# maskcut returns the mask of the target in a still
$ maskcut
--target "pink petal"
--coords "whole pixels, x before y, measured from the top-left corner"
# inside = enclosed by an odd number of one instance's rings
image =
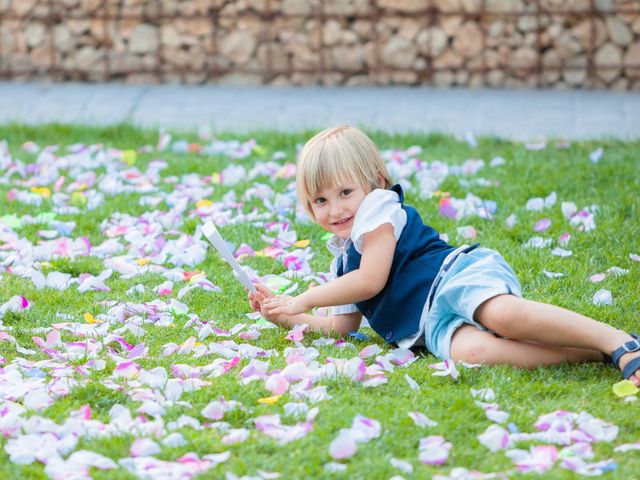
[[[129,361],[125,361],[118,364],[114,370],[113,375],[115,378],[122,377],[129,379],[133,378],[138,376],[140,371],[140,367],[137,363]]]
[[[437,370],[432,375],[439,376],[452,376],[453,380],[457,380],[459,373],[457,369],[453,360],[448,359],[438,363],[428,365],[428,367]]]
[[[365,417],[359,414],[354,417],[351,428],[354,432],[355,430],[358,434],[358,441],[368,441],[372,439],[380,436],[381,432],[381,425],[377,420]]]
[[[285,338],[292,341],[297,342],[301,341],[304,337],[304,333],[308,326],[307,324],[300,324],[302,325],[297,325],[292,328]]]
[[[224,415],[224,408],[221,402],[216,400],[211,402],[206,406],[204,408],[201,413],[206,418],[214,420],[221,420]]]
[[[127,355],[127,359],[132,359],[142,357],[146,357],[148,352],[148,348],[146,347],[145,343],[140,343],[134,347],[129,351]]]
[[[240,332],[239,337],[244,340],[255,340],[259,338],[261,334],[261,332],[257,330],[250,330],[248,331]]]
[[[365,362],[360,358],[354,357],[347,361],[344,365],[344,374],[352,380],[355,381],[362,381],[365,376],[366,366]]]
[[[238,248],[234,254],[236,258],[242,255],[249,256],[255,256],[255,252],[250,246],[245,243],[242,243],[239,248]]]
[[[372,356],[376,355],[382,352],[383,351],[378,345],[374,344],[365,347],[361,350],[359,354],[358,354],[360,358],[368,358]]]
[[[529,455],[519,458],[513,461],[520,471],[524,472],[528,472],[532,471],[538,473],[542,473],[552,468],[558,457],[558,452],[555,446],[535,446],[530,448]]]
[[[152,440],[148,438],[137,438],[132,444],[130,450],[130,455],[133,457],[144,457],[154,455],[161,452],[161,450],[157,443]]]
[[[357,446],[356,442],[353,437],[349,434],[340,434],[337,438],[332,441],[329,447],[329,453],[333,459],[341,459],[348,458],[354,455],[357,451]]]
[[[443,200],[440,205],[439,210],[439,214],[445,217],[455,219],[457,215],[457,211],[450,201],[443,201],[449,199],[443,199]]]
[[[7,312],[20,313],[26,309],[28,309],[30,305],[29,301],[24,297],[19,295],[15,295],[5,303],[0,306],[0,318],[2,318]]]
[[[289,386],[289,381],[284,377],[278,374],[273,374],[266,379],[265,383],[265,387],[274,395],[279,395],[284,394],[288,390]]]
[[[391,362],[397,365],[407,365],[411,363],[417,359],[415,355],[411,350],[403,348],[398,348],[390,351],[388,356]]]
[[[551,225],[551,220],[547,218],[542,218],[544,219],[541,219],[537,222],[536,223],[534,227],[534,231],[539,232],[546,231]]]
[[[74,412],[72,412],[72,415],[74,415],[78,418],[85,420],[87,420],[91,419],[92,415],[92,410],[89,404],[86,404]]]
[[[559,238],[558,243],[561,245],[566,245],[569,241],[571,239],[571,235],[568,233],[563,233]]]
[[[472,226],[462,226],[457,228],[457,235],[463,239],[469,240],[473,240],[477,238],[477,234],[476,229]]]

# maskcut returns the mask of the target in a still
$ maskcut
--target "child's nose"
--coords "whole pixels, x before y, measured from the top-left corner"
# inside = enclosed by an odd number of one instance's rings
[[[339,202],[332,202],[330,205],[330,216],[335,217],[341,213],[342,208]]]

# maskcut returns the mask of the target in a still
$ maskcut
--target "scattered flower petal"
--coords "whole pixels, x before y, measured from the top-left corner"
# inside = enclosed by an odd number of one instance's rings
[[[447,442],[443,436],[434,435],[421,439],[419,447],[419,459],[421,463],[429,465],[442,465],[447,461],[452,445],[451,443]]]
[[[622,381],[615,383],[612,388],[614,394],[618,397],[625,397],[636,394],[640,391],[636,385],[632,382],[628,380],[622,380]]]
[[[600,289],[593,295],[592,303],[597,306],[608,305],[612,305],[613,301],[612,297],[612,293],[608,290],[604,289]]]

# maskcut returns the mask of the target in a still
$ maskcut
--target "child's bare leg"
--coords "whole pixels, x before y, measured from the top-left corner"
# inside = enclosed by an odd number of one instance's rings
[[[595,350],[566,347],[557,347],[497,337],[488,332],[479,330],[475,327],[470,325],[464,325],[454,332],[452,339],[450,353],[453,360],[490,365],[507,364],[519,367],[530,368],[560,363],[564,361],[577,362],[597,361],[601,359],[601,353]]]
[[[487,300],[475,311],[475,319],[483,325],[501,336],[517,340],[530,340],[551,346],[593,349],[608,355],[619,346],[633,338],[628,334],[609,325],[560,307],[519,298],[512,295],[500,295]],[[623,356],[620,361],[621,370],[633,358],[640,355],[640,352],[631,352]],[[636,371],[630,379],[635,383],[640,383],[640,371]]]

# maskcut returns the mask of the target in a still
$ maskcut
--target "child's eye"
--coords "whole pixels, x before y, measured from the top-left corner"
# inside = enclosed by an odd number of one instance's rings
[[[326,202],[326,199],[323,197],[319,197],[314,200],[314,203],[318,204],[322,204]]]
[[[341,195],[346,197],[347,196],[348,196],[354,191],[351,189],[345,189],[341,191]]]

